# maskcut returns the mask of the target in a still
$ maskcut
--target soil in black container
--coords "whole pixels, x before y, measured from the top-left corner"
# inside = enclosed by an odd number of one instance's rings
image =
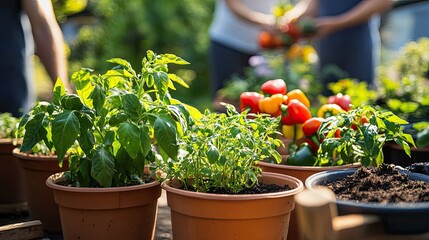
[[[407,175],[402,173],[392,165],[383,164],[378,167],[361,167],[352,175],[338,181],[332,182],[326,186],[333,190],[338,200],[350,200],[360,202],[395,203],[402,203],[425,202],[429,201],[429,182],[419,181],[409,179]]]

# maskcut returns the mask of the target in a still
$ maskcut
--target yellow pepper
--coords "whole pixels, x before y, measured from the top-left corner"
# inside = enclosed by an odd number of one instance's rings
[[[283,134],[285,138],[292,139],[300,139],[304,137],[304,134],[302,128],[302,124],[295,124],[293,125],[282,125],[282,134]]]
[[[317,113],[318,117],[327,118],[331,116],[337,115],[338,114],[344,112],[344,111],[339,105],[335,104],[323,104],[319,109]]]
[[[269,97],[265,97],[259,100],[258,104],[260,112],[269,114],[273,116],[277,116],[280,115],[281,111],[280,112],[280,107],[284,100],[284,95],[282,94],[273,94],[273,95]]]
[[[289,91],[287,94],[288,99],[287,100],[288,102],[292,100],[293,99],[295,99],[299,101],[305,105],[308,109],[310,106],[310,102],[309,100],[303,92],[299,89],[296,89]]]

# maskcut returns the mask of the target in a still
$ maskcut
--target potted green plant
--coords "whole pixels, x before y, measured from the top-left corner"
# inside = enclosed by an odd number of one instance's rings
[[[12,152],[15,147],[19,144],[17,137],[17,131],[19,122],[19,118],[15,117],[10,113],[0,113],[0,158],[1,162],[0,173],[0,204],[13,204],[15,208],[21,208],[22,210],[26,210],[26,196],[23,172],[19,164],[18,160],[13,157]]]
[[[180,154],[176,160],[158,163],[164,171],[160,174],[167,178],[162,184],[167,193],[167,200],[171,211],[173,239],[286,239],[288,230],[290,213],[294,208],[293,195],[301,191],[303,186],[301,181],[293,177],[272,173],[261,173],[261,169],[255,163],[270,156],[280,161],[281,157],[275,148],[281,144],[281,140],[272,137],[277,131],[276,119],[271,118],[267,115],[255,115],[250,119],[245,111],[240,113],[231,105],[226,105],[226,113],[213,113],[206,110],[200,119],[190,128],[186,131],[180,143]],[[264,187],[275,188],[277,192],[271,192]]]
[[[178,138],[192,120],[193,109],[170,96],[169,89],[174,89],[174,82],[187,86],[179,76],[168,72],[168,64],[187,64],[186,61],[172,54],[157,54],[148,50],[147,56],[143,58],[141,72],[137,73],[127,61],[118,58],[107,60],[116,65],[104,74],[94,74],[92,69],[82,69],[72,75],[71,79],[76,87],[76,94],[67,94],[60,80],[55,83],[52,103],[42,106],[36,114],[23,119],[20,124],[25,127],[25,133],[20,151],[24,152],[32,149],[36,143],[43,141],[50,149],[54,149],[61,166],[64,156],[68,153],[69,171],[51,175],[46,182],[47,186],[53,189],[55,200],[59,207],[63,234],[66,239],[82,238],[87,239],[151,239],[154,235],[154,227],[157,210],[157,201],[161,193],[160,183],[147,175],[146,166],[156,158],[167,158],[176,159],[178,151]]]
[[[12,150],[12,154],[18,161],[24,173],[23,175],[27,197],[28,211],[31,219],[35,219],[40,220],[43,224],[43,228],[48,232],[55,234],[61,232],[61,222],[58,207],[54,200],[53,190],[46,186],[46,179],[53,174],[68,170],[68,156],[64,156],[62,167],[59,165],[54,149],[49,149],[43,141],[35,144],[31,150],[25,152],[21,152],[19,146]],[[42,113],[49,103],[45,102],[38,102],[29,113],[25,114],[22,118],[27,119],[39,113]],[[18,134],[21,140],[25,131],[25,126],[18,125]],[[44,128],[51,134],[51,128],[47,126]],[[26,126],[31,131],[31,124]],[[22,120],[21,123],[26,123],[26,120]]]

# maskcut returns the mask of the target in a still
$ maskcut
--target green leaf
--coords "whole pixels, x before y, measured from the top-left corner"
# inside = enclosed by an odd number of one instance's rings
[[[144,127],[140,127],[140,139],[141,143],[142,151],[143,156],[145,156],[150,152],[151,148],[152,140],[149,134],[149,130],[148,128],[143,126]]]
[[[189,85],[181,78],[175,74],[170,73],[169,75],[168,73],[168,78],[172,81],[177,83],[186,88],[189,88]]]
[[[82,102],[80,100],[79,96],[74,94],[69,94],[71,95],[64,95],[61,99],[61,105],[67,110],[81,110],[83,106]]]
[[[25,133],[23,138],[23,142],[20,148],[21,151],[24,152],[31,150],[38,142],[42,141],[47,134],[47,130],[44,128],[42,123],[45,116],[44,113],[38,113],[31,119],[26,123],[25,128]]]
[[[76,88],[76,92],[79,96],[84,104],[90,108],[94,107],[93,106],[92,103],[92,99],[88,98],[92,92],[94,88],[95,87],[91,84],[92,78],[91,74],[92,70],[90,69],[81,69],[80,71],[76,72],[72,75],[71,82],[74,83],[74,84]]]
[[[422,131],[417,134],[417,139],[416,141],[417,147],[422,148],[429,146],[429,128],[426,129]]]
[[[73,111],[66,111],[56,116],[52,123],[52,139],[55,148],[57,152],[58,159],[63,159],[65,155],[68,150],[74,143],[77,138],[80,131],[80,125],[79,120],[76,116]]]
[[[93,104],[95,109],[100,116],[101,111],[103,108],[106,97],[106,95],[104,91],[101,86],[97,85],[94,89],[90,96],[93,100]]]
[[[81,132],[79,136],[79,145],[84,153],[89,157],[91,156],[93,148],[95,144],[95,140],[94,138],[93,131],[91,130],[82,131],[82,126],[81,128]]]
[[[169,121],[161,117],[157,117],[154,123],[154,134],[155,138],[160,146],[167,154],[170,158],[175,159],[176,159],[178,151],[177,139],[176,134],[176,128],[174,124],[174,122]]]
[[[139,100],[136,95],[132,94],[127,94],[123,96],[122,97],[122,102],[125,112],[129,115],[131,119],[136,120],[138,120],[142,111],[142,106]]]
[[[122,113],[118,113],[110,117],[109,121],[109,125],[114,126],[116,126],[125,121],[129,118],[128,117],[126,114],[121,112]]]
[[[181,65],[185,65],[190,63],[187,61],[173,54],[169,54],[167,53],[162,55],[162,63],[168,64],[171,63]]]
[[[93,156],[92,161],[91,176],[103,187],[111,187],[112,183],[113,176],[115,169],[114,157],[112,156],[110,152],[105,149],[101,147],[97,149]]]
[[[123,147],[124,147],[131,158],[133,159],[137,158],[138,154],[140,151],[141,142],[140,141],[140,130],[135,124],[127,122],[125,122],[120,124],[117,132],[118,134],[119,141]]]
[[[164,97],[168,90],[168,82],[169,80],[168,75],[166,72],[158,71],[153,74],[155,88],[158,90],[160,98],[162,99]]]
[[[407,124],[409,123],[405,120],[401,118],[396,115],[392,114],[391,116],[387,117],[386,121],[387,120],[390,121],[390,122],[402,125]]]
[[[81,158],[80,160],[79,169],[80,176],[79,181],[81,187],[89,187],[91,182],[91,161],[85,158]],[[75,159],[69,159],[73,162],[78,162],[78,160],[79,156],[70,156],[70,157]]]
[[[60,101],[62,96],[66,95],[66,91],[63,83],[61,79],[58,77],[53,88],[53,101],[56,105],[60,105]]]
[[[123,59],[119,58],[114,58],[107,60],[107,62],[114,63],[119,65],[123,67],[130,72],[131,72],[132,76],[136,76],[136,73],[129,62]]]

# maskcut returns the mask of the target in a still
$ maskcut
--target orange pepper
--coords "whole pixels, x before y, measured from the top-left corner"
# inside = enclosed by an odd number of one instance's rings
[[[258,104],[260,112],[269,114],[273,116],[279,116],[281,112],[280,109],[280,107],[283,102],[284,98],[282,94],[275,94],[269,97],[265,97],[259,100]]]
[[[292,90],[287,93],[288,101],[288,102],[292,100],[293,99],[295,99],[299,101],[305,105],[308,109],[310,106],[310,102],[309,100],[303,92],[299,89],[296,89]]]

